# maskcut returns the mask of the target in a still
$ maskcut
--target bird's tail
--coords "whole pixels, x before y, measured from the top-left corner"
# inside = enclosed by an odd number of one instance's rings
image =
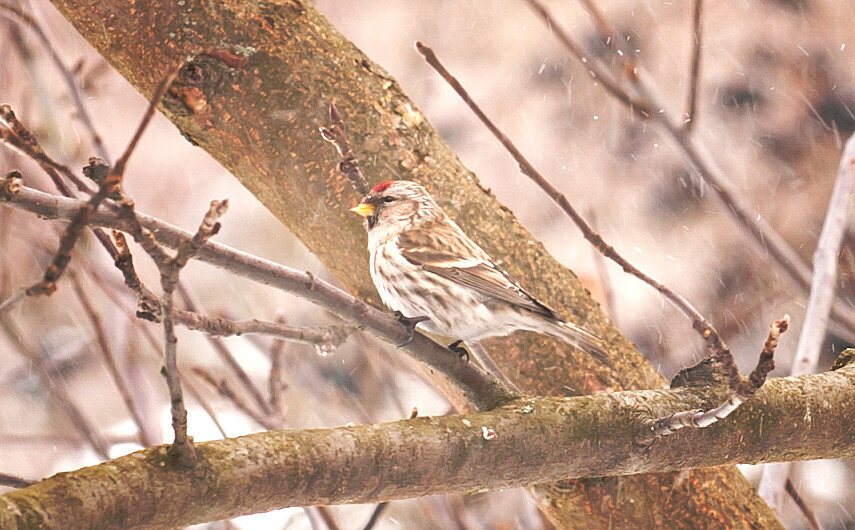
[[[543,330],[543,331],[563,340],[587,352],[605,364],[612,366],[604,349],[604,345],[602,339],[590,332],[582,328],[571,323],[557,320],[549,322],[549,328]]]

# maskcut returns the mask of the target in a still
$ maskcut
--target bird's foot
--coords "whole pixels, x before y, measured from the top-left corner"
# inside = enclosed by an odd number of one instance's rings
[[[399,322],[407,326],[407,334],[403,342],[397,345],[399,347],[403,347],[409,344],[413,340],[415,333],[415,328],[418,323],[430,320],[428,316],[408,317],[404,316],[400,311],[396,311],[392,314],[397,318]]]
[[[464,364],[468,363],[470,356],[469,352],[465,348],[461,346],[462,340],[457,340],[446,346],[449,350],[457,355],[460,359],[464,361]]]

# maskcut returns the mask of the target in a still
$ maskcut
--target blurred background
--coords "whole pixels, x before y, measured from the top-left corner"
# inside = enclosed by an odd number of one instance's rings
[[[676,147],[653,123],[637,120],[590,78],[522,1],[421,2],[315,0],[315,5],[338,29],[395,78],[462,159],[545,246],[581,278],[620,329],[667,378],[703,357],[702,346],[687,320],[647,286],[600,259],[558,208],[519,172],[513,160],[412,48],[416,39],[429,44],[487,112],[552,183],[596,225],[603,237],[638,267],[685,296],[719,327],[745,373],[755,364],[770,321],[789,312],[794,323],[778,349],[775,376],[789,373],[807,298],[735,222],[712,191],[697,178]],[[693,135],[757,211],[809,262],[826,212],[843,143],[855,129],[855,4],[844,0],[706,1],[698,105]],[[445,414],[450,405],[393,349],[359,333],[331,352],[254,337],[216,339],[178,328],[179,357],[187,386],[190,434],[198,441],[255,432],[271,426],[303,428],[389,421],[409,416],[415,406],[421,415]],[[103,459],[81,433],[82,420],[104,439],[111,458],[140,448],[139,434],[102,359],[96,329],[69,277],[51,298],[27,299],[0,318],[0,471],[33,479],[95,463]],[[130,162],[124,186],[140,210],[194,231],[211,199],[228,197],[231,204],[217,241],[336,281],[235,179],[158,114]],[[140,406],[148,433],[159,443],[171,440],[166,389],[161,376],[161,327],[133,317],[135,302],[103,249],[88,233],[76,250],[70,268],[104,325],[106,336]],[[9,104],[52,156],[76,170],[95,152],[61,77],[32,27],[0,8],[0,103]],[[692,3],[644,0],[597,3],[627,41],[629,53],[651,73],[672,116],[685,118],[692,39]],[[44,0],[16,3],[33,16],[77,82],[92,121],[113,159],[121,154],[147,104]],[[384,509],[376,528],[541,528],[543,523],[523,490],[394,502]],[[328,326],[342,323],[302,300],[192,261],[181,277],[189,297],[206,312],[239,319],[277,319],[299,326]],[[61,225],[0,206],[0,300],[38,279],[55,250]],[[855,528],[855,468],[850,461],[796,463],[792,477],[798,492],[826,528]],[[326,528],[331,517],[341,529],[363,528],[375,506],[338,506],[325,510],[289,509],[207,525],[213,528]],[[547,2],[560,21],[595,57],[609,50],[580,2]],[[53,184],[35,164],[5,147],[0,147],[0,174],[22,169],[27,185],[54,193]],[[849,234],[840,257],[839,293],[847,301],[855,296],[855,234]],[[235,357],[259,395],[280,394],[266,416],[223,359]],[[788,528],[808,527],[802,512],[787,498],[779,515]],[[156,271],[142,251],[134,246],[137,269],[150,287],[158,284]],[[847,341],[830,333],[819,368],[826,369]],[[271,381],[271,358],[281,358],[281,382]],[[749,479],[758,480],[758,467],[742,466]],[[81,420],[69,421],[69,406],[79,411]]]

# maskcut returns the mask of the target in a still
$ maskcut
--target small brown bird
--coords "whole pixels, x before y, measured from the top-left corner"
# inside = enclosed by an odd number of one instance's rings
[[[464,341],[470,346],[488,337],[506,335],[516,330],[527,330],[549,334],[583,349],[605,361],[600,339],[586,330],[560,319],[553,310],[530,295],[502,269],[448,217],[423,186],[414,182],[401,180],[383,182],[373,187],[360,204],[350,210],[365,218],[370,256],[370,275],[384,303],[411,322],[421,321],[418,325],[429,331]],[[450,347],[457,349],[459,340]]]

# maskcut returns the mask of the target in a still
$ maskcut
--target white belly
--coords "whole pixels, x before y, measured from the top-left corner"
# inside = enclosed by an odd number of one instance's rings
[[[481,293],[431,273],[409,262],[399,253],[391,250],[391,242],[373,248],[370,257],[370,272],[381,299],[392,310],[400,311],[406,317],[427,316],[430,320],[419,324],[420,328],[448,337],[468,341],[478,341],[485,337],[505,335],[520,327],[513,315],[498,315],[484,304],[486,296]],[[380,274],[377,267],[377,258],[381,254],[383,262],[392,264],[388,271],[384,268],[384,274]]]

